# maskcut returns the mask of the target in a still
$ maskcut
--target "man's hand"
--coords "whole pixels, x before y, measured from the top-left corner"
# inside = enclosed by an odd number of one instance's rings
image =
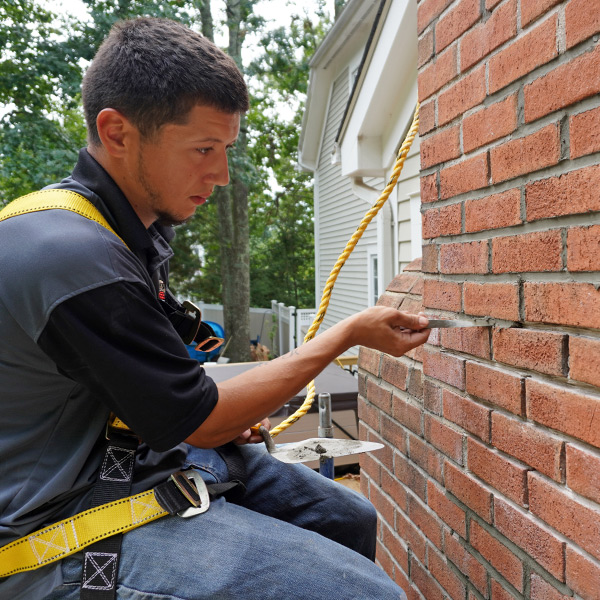
[[[259,425],[263,425],[268,431],[272,427],[269,418],[263,420],[258,424],[250,429],[248,429],[241,433],[238,437],[233,440],[234,443],[238,445],[251,444],[259,443],[264,441],[258,430]]]
[[[375,306],[361,312],[348,319],[351,326],[354,344],[369,347],[395,356],[399,356],[427,341],[430,333],[430,329],[425,329],[428,324],[428,318],[422,313],[416,315],[381,306]]]

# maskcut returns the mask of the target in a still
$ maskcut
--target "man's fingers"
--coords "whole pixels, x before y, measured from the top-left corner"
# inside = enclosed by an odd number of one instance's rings
[[[429,322],[427,317],[421,313],[417,315],[400,311],[398,311],[398,321],[400,326],[415,331],[419,331],[426,328]]]

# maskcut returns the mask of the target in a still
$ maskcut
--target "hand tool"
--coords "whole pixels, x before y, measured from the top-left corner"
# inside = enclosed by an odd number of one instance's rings
[[[436,328],[451,328],[474,327],[488,327],[492,326],[487,319],[476,319],[472,320],[456,319],[430,319],[427,328],[431,329]]]
[[[297,463],[330,458],[373,451],[383,448],[383,444],[374,442],[366,442],[358,440],[326,438],[311,438],[298,442],[276,445],[268,431],[264,426],[260,426],[259,430],[264,440],[268,451],[272,456],[285,463]]]

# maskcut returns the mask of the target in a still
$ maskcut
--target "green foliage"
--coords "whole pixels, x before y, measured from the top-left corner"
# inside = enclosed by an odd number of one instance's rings
[[[70,173],[76,161],[78,149],[85,145],[85,127],[80,101],[80,88],[83,71],[116,20],[138,16],[161,16],[182,21],[212,37],[212,25],[207,16],[211,0],[85,0],[91,18],[83,22],[64,17],[60,19],[36,0],[7,0],[0,3],[0,104],[4,107],[0,115],[0,206],[14,198],[61,179]],[[252,93],[252,107],[246,120],[247,151],[233,151],[230,162],[233,174],[249,189],[250,233],[251,304],[257,306],[269,306],[271,298],[300,307],[314,305],[312,181],[310,175],[296,169],[296,155],[309,71],[309,61],[329,24],[322,8],[311,15],[294,15],[289,26],[264,33],[261,43],[263,51],[246,70]],[[219,228],[216,211],[219,192],[188,223],[179,227],[174,243],[175,257],[172,263],[172,282],[174,290],[181,295],[211,302],[221,302],[222,287]],[[256,34],[266,24],[252,12],[257,0],[241,0],[242,24],[236,38],[228,41],[232,51],[240,48],[249,32]],[[227,13],[224,24],[233,16]]]

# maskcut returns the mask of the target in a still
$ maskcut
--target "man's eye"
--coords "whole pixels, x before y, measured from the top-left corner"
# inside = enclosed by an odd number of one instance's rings
[[[207,148],[199,148],[195,149],[201,154],[205,154],[204,155],[209,153],[212,149],[213,148],[209,147]]]

